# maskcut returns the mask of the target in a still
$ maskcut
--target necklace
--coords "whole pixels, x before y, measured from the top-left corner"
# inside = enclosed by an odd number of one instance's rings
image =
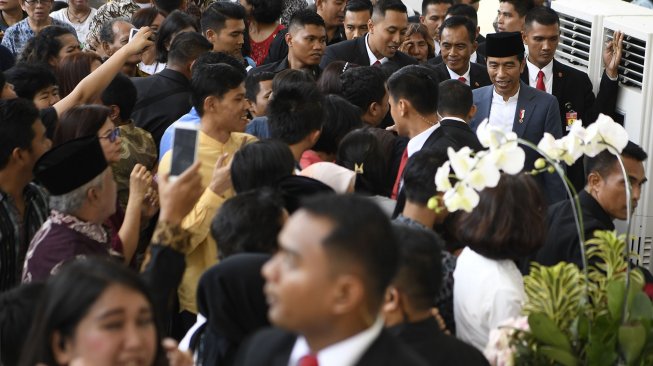
[[[80,16],[76,16],[72,14],[71,15],[70,8],[69,9],[68,7],[66,12],[69,20],[73,21],[77,23],[82,23],[87,19],[91,12],[90,7],[88,10],[85,15]]]

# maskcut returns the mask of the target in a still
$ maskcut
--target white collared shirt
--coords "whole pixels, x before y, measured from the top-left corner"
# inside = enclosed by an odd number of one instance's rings
[[[370,66],[374,65],[375,62],[378,61],[382,64],[388,61],[388,57],[383,57],[382,59],[378,59],[371,50],[369,46],[369,32],[365,37],[365,42],[366,48],[370,62]]]
[[[426,141],[431,135],[439,126],[439,123],[437,123],[410,139],[407,145],[407,154],[409,158],[415,153],[422,149],[423,146]]]
[[[468,68],[466,72],[462,75],[459,75],[447,66],[447,69],[452,80],[457,80],[461,77],[464,77],[466,81],[465,82],[466,85],[471,85],[470,80],[471,60],[469,65],[468,63]]]
[[[470,62],[477,62],[478,56],[476,51],[472,54],[471,54],[470,58]]]
[[[439,41],[434,38],[433,40],[434,42],[434,53],[436,56],[440,55],[441,51],[441,47]]]
[[[553,68],[553,59],[545,67],[540,70],[544,72],[544,82],[546,91],[548,94],[552,94]],[[529,85],[534,88],[538,87],[537,86],[537,80],[540,69],[529,61],[527,57],[526,59],[527,65],[529,73]]]
[[[352,366],[356,364],[371,345],[379,336],[383,328],[383,319],[379,316],[373,325],[367,329],[349,338],[331,345],[321,350],[317,354],[318,364],[327,366],[331,365],[346,366]],[[290,356],[288,366],[297,366],[301,358],[311,353],[309,346],[306,340],[303,336],[299,336],[296,341]]]
[[[506,133],[511,132],[513,127],[519,94],[519,90],[505,102],[503,96],[499,95],[493,87],[493,95],[489,118],[489,124],[501,128]]]

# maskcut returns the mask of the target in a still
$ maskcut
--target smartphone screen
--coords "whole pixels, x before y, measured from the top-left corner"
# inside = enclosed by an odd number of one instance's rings
[[[129,41],[131,41],[134,36],[138,33],[139,29],[135,28],[133,28],[130,30]]]
[[[174,131],[172,153],[170,176],[179,176],[194,163],[196,155],[197,129],[176,128]]]

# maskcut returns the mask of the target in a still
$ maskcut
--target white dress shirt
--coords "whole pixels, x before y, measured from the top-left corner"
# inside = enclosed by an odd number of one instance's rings
[[[433,40],[434,42],[434,55],[436,56],[440,55],[441,51],[441,47],[439,42],[438,40],[434,38]]]
[[[521,313],[522,305],[526,298],[522,275],[513,260],[495,260],[486,258],[466,246],[458,257],[456,267],[453,274],[454,280],[454,314],[457,337],[483,351],[488,341],[490,331],[496,328],[506,319],[519,316]]]
[[[407,154],[409,158],[415,153],[422,149],[423,146],[426,141],[431,135],[439,126],[439,123],[437,123],[432,126],[410,139],[407,145]]]
[[[465,80],[465,84],[469,86],[470,84],[470,78],[471,60],[469,65],[468,63],[468,67],[466,71],[463,75],[459,75],[455,72],[445,65],[449,74],[451,79],[456,80],[457,80],[461,77],[464,77],[466,81]]]
[[[552,94],[553,70],[553,59],[544,68],[540,69],[529,61],[527,57],[526,59],[527,65],[529,73],[529,85],[534,88],[537,88],[537,81],[539,70],[543,71],[544,75],[544,82],[546,91],[548,94]]]
[[[371,327],[349,338],[328,346],[317,353],[318,364],[326,366],[334,365],[343,366],[352,366],[356,364],[371,345],[379,336],[383,328],[383,320],[380,316]],[[303,336],[299,336],[295,343],[289,359],[289,366],[297,366],[301,358],[311,353],[309,346],[306,340]]]
[[[368,42],[369,36],[369,32],[365,37],[365,42],[366,48],[370,62],[370,66],[374,65],[375,62],[378,61],[382,64],[388,61],[388,57],[383,57],[382,59],[378,59],[371,50],[369,46],[369,40]]]
[[[470,62],[477,62],[478,56],[476,51],[472,54],[471,54],[470,58]]]
[[[489,119],[489,124],[501,128],[506,133],[511,132],[513,127],[519,93],[519,89],[516,94],[509,98],[508,101],[504,101],[503,96],[499,95],[494,88],[493,91],[493,95]]]

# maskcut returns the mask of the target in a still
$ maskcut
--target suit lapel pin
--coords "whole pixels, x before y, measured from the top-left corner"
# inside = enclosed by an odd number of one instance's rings
[[[518,121],[520,124],[523,123],[525,114],[525,109],[521,109],[519,113],[519,119]]]
[[[563,73],[561,72],[559,72],[558,75],[559,78],[562,78],[563,77]]]
[[[480,86],[478,82],[476,82],[474,83],[475,87],[479,87]]]

